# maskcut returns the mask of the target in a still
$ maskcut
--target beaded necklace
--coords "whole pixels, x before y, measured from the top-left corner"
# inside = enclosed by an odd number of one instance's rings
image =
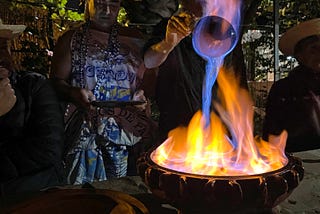
[[[89,35],[90,39],[94,42],[94,46],[101,52],[105,54],[104,60],[109,63],[110,62],[112,63],[117,55],[119,55],[120,51],[120,43],[117,38],[118,36],[118,25],[116,24],[114,24],[111,29],[110,35],[108,39],[108,44],[106,48],[102,48],[101,45],[97,44],[99,43],[97,40],[93,39],[92,33],[90,32],[89,31]]]
[[[86,84],[85,77],[85,66],[88,54],[88,43],[90,38],[93,39],[90,30],[89,32],[90,25],[89,21],[83,25],[81,30],[76,31],[73,42],[74,46],[72,50],[72,64],[74,68],[75,81],[79,84],[81,88],[85,88]],[[118,24],[113,24],[111,30],[110,35],[108,39],[108,44],[105,49],[101,48],[97,43],[94,44],[96,48],[104,54],[104,59],[107,65],[114,65],[116,57],[120,54],[120,43],[117,38],[118,34]],[[89,117],[91,121],[90,129],[94,132],[97,129],[98,113],[94,111],[89,111]],[[99,79],[97,83],[99,85]]]
[[[77,55],[81,57],[73,57],[72,62],[73,66],[75,66],[75,72],[79,75],[79,79],[78,80],[81,88],[85,88],[85,75],[84,70],[86,61],[88,54],[88,41],[91,36],[92,39],[91,33],[89,30],[90,26],[90,22],[88,21],[83,25],[82,30],[77,32],[75,35],[75,47],[72,51],[73,56]],[[117,37],[118,37],[118,24],[113,24],[111,30],[110,35],[108,39],[108,44],[105,50],[100,47],[97,47],[100,45],[96,44],[95,45],[99,50],[103,52],[105,56],[104,59],[105,60],[107,64],[114,64],[116,57],[116,56],[120,54],[120,43]]]

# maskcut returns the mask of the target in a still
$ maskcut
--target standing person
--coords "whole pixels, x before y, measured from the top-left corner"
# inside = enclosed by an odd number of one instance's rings
[[[295,57],[300,65],[291,70],[287,77],[276,82],[272,85],[268,96],[266,108],[266,114],[264,126],[263,137],[267,140],[270,135],[278,135],[285,129],[288,133],[288,137],[286,147],[286,152],[295,152],[320,148],[320,18],[303,22],[290,29],[281,36],[279,43],[279,47],[282,53],[286,55]]]
[[[117,101],[146,100],[143,91],[137,90],[146,69],[145,68],[141,53],[144,42],[143,38],[139,32],[132,29],[119,26],[117,22],[117,17],[120,7],[120,0],[87,0],[85,10],[87,22],[77,29],[68,31],[58,40],[54,52],[51,77],[55,82],[56,89],[64,100],[71,102],[79,108],[85,109],[85,118],[81,121],[80,137],[76,137],[74,144],[70,146],[66,161],[68,172],[68,182],[74,184],[104,180],[127,175],[128,147],[133,146],[149,134],[152,127],[148,124],[149,120],[144,113],[145,105],[116,108],[102,109],[97,114],[97,108],[93,108],[90,101]]]
[[[64,181],[62,161],[63,137],[63,119],[59,102],[54,90],[44,76],[34,73],[18,74],[15,69],[8,45],[11,40],[25,29],[25,26],[17,25],[3,25],[0,19],[0,112],[0,197],[27,191],[35,191],[45,188],[58,185],[62,185]]]
[[[191,33],[196,18],[202,16],[202,6],[200,1],[196,0],[187,1],[183,0],[181,11],[178,16],[172,16],[168,21],[164,23],[166,27],[159,27],[155,29],[167,29],[164,33],[154,32],[164,36],[152,39],[151,43],[153,43],[146,51],[144,55],[145,64],[147,68],[154,68],[159,66],[156,88],[156,93],[155,98],[160,111],[159,126],[160,142],[167,138],[168,132],[180,125],[187,125],[195,112],[201,109],[202,95],[202,83],[205,72],[205,61],[193,50]]]

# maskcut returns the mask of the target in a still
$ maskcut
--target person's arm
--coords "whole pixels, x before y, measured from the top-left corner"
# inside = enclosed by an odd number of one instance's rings
[[[269,136],[272,135],[278,135],[283,131],[284,127],[283,123],[285,122],[284,116],[286,109],[286,107],[282,101],[281,102],[283,96],[282,94],[285,89],[289,88],[285,81],[278,81],[273,84],[270,90],[267,98],[266,107],[266,112],[264,120],[263,129],[263,138],[264,140],[268,140]]]
[[[93,93],[89,90],[81,88],[71,86],[69,82],[70,82],[70,78],[72,67],[71,39],[74,31],[69,31],[59,38],[54,50],[52,61],[52,67],[50,77],[52,80],[54,87],[58,93],[59,97],[66,101],[69,101],[79,106],[87,108],[90,106],[90,101],[95,99]]]
[[[153,45],[149,48],[147,50],[144,55],[144,60],[146,68],[153,68],[157,67],[163,63],[166,59],[169,54],[180,41],[191,33],[194,25],[195,18],[188,14],[184,13],[180,13],[178,16],[174,16],[170,18],[166,27],[166,34],[164,39],[158,43]]]
[[[55,161],[61,161],[63,145],[63,134],[64,130],[63,115],[61,107],[57,97],[57,95],[50,82],[40,75],[35,73],[31,73],[24,76],[18,83],[18,87],[23,90],[24,97],[27,97],[26,107],[29,111],[25,119],[25,137],[23,145],[18,143],[16,146],[22,148],[16,148],[12,151],[21,151],[21,157],[26,153],[26,158],[28,157],[32,160],[39,160],[36,164],[44,166],[59,164],[60,163]]]
[[[16,109],[15,107],[16,112],[24,117],[12,117],[12,119],[23,119],[23,126],[18,135],[10,137],[7,142],[3,145],[2,154],[7,162],[5,162],[7,171],[12,173],[6,175],[10,180],[4,184],[1,188],[4,194],[21,191],[33,191],[48,187],[48,185],[57,185],[63,180],[62,155],[64,146],[63,135],[64,131],[63,114],[56,94],[52,87],[45,77],[37,73],[28,73],[18,80],[17,84],[15,85],[19,101]]]

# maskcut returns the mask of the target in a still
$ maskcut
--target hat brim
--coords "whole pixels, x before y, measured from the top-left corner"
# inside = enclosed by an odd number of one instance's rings
[[[294,56],[294,49],[297,43],[301,40],[310,36],[316,35],[320,35],[320,18],[316,18],[308,21],[302,22],[294,27],[290,29],[281,36],[279,43],[279,48],[282,53],[289,56]]]
[[[26,29],[26,26],[24,25],[0,25],[0,36],[2,38],[11,38],[20,34]],[[4,31],[9,31],[7,30],[11,31],[11,34],[7,32]],[[2,29],[3,31],[3,33],[1,33]]]

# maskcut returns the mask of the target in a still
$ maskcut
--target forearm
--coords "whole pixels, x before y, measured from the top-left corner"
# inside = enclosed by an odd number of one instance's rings
[[[59,99],[67,102],[71,102],[77,106],[80,107],[85,108],[89,108],[91,104],[90,105],[91,101],[95,100],[95,97],[92,92],[88,89],[77,87],[71,85],[66,81],[62,79],[58,79],[56,78],[51,80],[54,87],[58,95]]]
[[[174,48],[176,44],[171,44],[167,42],[164,40],[162,40],[162,41],[152,46],[145,52],[144,57],[144,61],[146,68],[151,69],[149,68],[154,68],[159,66],[165,61],[169,54]]]
[[[148,69],[157,67],[163,63],[166,59],[169,54],[180,41],[187,36],[193,31],[194,25],[196,21],[196,17],[189,13],[185,12],[181,12],[176,16],[172,16],[168,21],[166,28],[165,39],[160,42],[150,47],[145,53],[144,58],[145,65]]]
[[[70,85],[67,81],[62,79],[52,78],[51,81],[52,84],[57,93],[59,98],[64,101],[71,102],[75,101],[71,93],[74,87]]]

